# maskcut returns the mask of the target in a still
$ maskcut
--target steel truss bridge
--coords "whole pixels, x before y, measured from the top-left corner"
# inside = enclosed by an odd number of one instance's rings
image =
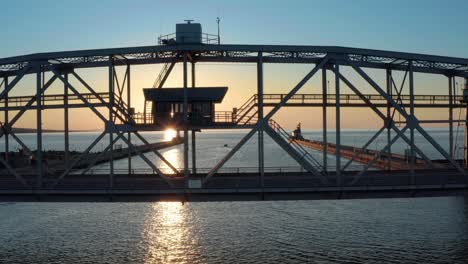
[[[454,119],[454,109],[467,107],[456,93],[455,78],[468,78],[468,59],[398,52],[340,47],[313,46],[177,44],[169,45],[41,53],[0,59],[0,108],[4,114],[0,135],[5,141],[5,152],[10,152],[10,139],[14,140],[36,160],[36,174],[23,175],[11,165],[7,155],[1,157],[0,196],[4,199],[54,199],[65,200],[69,197],[79,199],[164,199],[169,198],[189,200],[337,198],[440,195],[465,192],[468,185],[465,165],[454,159],[454,124],[462,122],[466,127],[467,119]],[[184,125],[178,127],[184,134],[184,168],[175,168],[158,150],[152,150],[168,169],[159,168],[139,151],[131,140],[136,138],[147,145],[151,144],[138,132],[146,130],[159,130],[164,129],[152,123],[145,106],[142,114],[133,114],[131,103],[131,67],[135,65],[164,64],[154,86],[161,89],[177,62],[183,65],[183,83],[185,89],[196,88],[195,65],[204,62],[248,63],[256,65],[257,81],[257,93],[235,112],[216,112],[215,124],[208,126],[190,126],[187,116],[187,94],[184,99]],[[70,108],[89,108],[105,125],[105,130],[81,153],[84,158],[107,134],[109,138],[106,150],[114,150],[114,144],[120,139],[149,166],[151,173],[144,173],[132,167],[130,156],[128,171],[116,171],[111,154],[109,172],[84,174],[74,169],[80,158],[69,158],[69,112]],[[369,109],[382,121],[382,127],[360,148],[364,150],[382,133],[386,133],[386,144],[366,166],[345,170],[344,165],[341,155],[336,155],[336,164],[327,164],[327,111],[335,112],[336,134],[335,153],[340,153],[341,137],[341,107],[359,107]],[[323,160],[319,161],[300,145],[289,139],[289,134],[272,118],[282,107],[320,107],[323,114]],[[248,132],[213,168],[197,169],[195,142],[197,129],[246,128]],[[48,109],[64,109],[64,162],[67,168],[57,173],[49,173],[44,165],[42,115]],[[284,88],[284,94],[264,94],[264,64],[310,64],[310,71],[296,85]],[[236,172],[222,167],[256,133],[258,137],[258,167],[256,171]],[[264,166],[264,133],[269,136],[299,164],[296,170],[274,170]],[[408,170],[391,170],[391,159],[386,170],[368,170],[380,156],[391,154],[392,145],[400,138],[410,149]],[[32,150],[13,131],[14,125],[28,110],[36,113],[36,136],[37,150]],[[415,73],[435,74],[447,78],[447,88],[436,94],[415,94]],[[108,88],[106,92],[98,92],[76,70],[88,68],[107,68]],[[449,147],[447,152],[421,125],[425,123],[444,123],[449,125]],[[433,161],[415,143],[415,131],[424,137],[445,160],[446,168],[434,167]],[[443,120],[419,119],[414,112],[421,108],[437,108],[446,110],[449,118]],[[315,75],[321,75],[322,94],[300,94],[300,89]],[[372,94],[366,94],[341,70],[342,66],[350,69],[372,88]],[[35,75],[35,86],[20,92],[29,95],[13,96],[12,91],[26,75]],[[63,84],[63,94],[44,94],[55,81]],[[376,69],[386,74],[385,83],[381,83],[364,69]],[[331,74],[335,81],[333,93],[327,93],[327,79]],[[405,74],[400,83],[393,76],[394,71]],[[351,90],[352,94],[341,93],[343,84]],[[416,159],[425,161],[425,166],[415,166]],[[188,77],[189,64],[192,72],[191,86]],[[409,94],[402,93],[405,84],[408,88]],[[188,146],[190,131],[192,146]],[[396,114],[402,119],[396,122]],[[189,154],[193,162],[190,167]]]

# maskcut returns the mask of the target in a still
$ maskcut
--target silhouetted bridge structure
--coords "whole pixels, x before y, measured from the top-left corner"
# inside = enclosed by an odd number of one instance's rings
[[[11,166],[7,155],[1,158],[0,199],[26,200],[109,199],[164,199],[199,200],[348,198],[442,195],[466,193],[467,185],[466,114],[454,119],[454,109],[466,110],[467,88],[462,96],[455,85],[468,79],[468,59],[452,57],[400,52],[329,46],[249,45],[204,44],[203,40],[188,42],[183,40],[165,39],[164,45],[42,53],[0,59],[0,108],[2,112],[2,127],[0,135],[5,141],[5,152],[10,152],[10,140],[14,140],[37,161],[34,173],[21,173]],[[120,140],[147,165],[149,174],[143,173],[133,166],[130,157],[125,172],[115,170],[113,156],[109,156],[109,168],[108,172],[79,174],[72,161],[62,173],[48,172],[43,168],[43,111],[62,109],[64,126],[64,152],[69,154],[69,111],[73,108],[89,109],[103,124],[104,129],[83,152],[88,153],[107,137],[106,147],[112,154],[116,142]],[[401,170],[391,169],[369,170],[369,163],[359,168],[350,167],[344,168],[341,146],[341,112],[343,107],[352,107],[370,110],[382,126],[363,146],[371,144],[379,135],[386,135],[386,145],[377,151],[382,156],[392,152],[392,144],[401,139],[409,150],[408,167]],[[214,111],[214,101],[199,108],[209,114],[201,119],[209,122],[195,122],[194,98],[189,98],[188,89],[196,89],[196,64],[213,63],[244,63],[256,65],[257,90],[242,106],[232,111]],[[165,89],[164,84],[176,65],[181,63],[183,86],[180,100],[167,108],[147,104],[137,112],[132,105],[131,69],[135,65],[163,65],[154,85],[153,89]],[[289,140],[289,133],[272,119],[284,107],[320,108],[322,113],[322,144],[334,143],[336,158],[335,165],[328,164],[329,151],[324,147],[320,151],[322,159],[318,159],[300,144]],[[161,131],[167,129],[157,111],[167,113],[166,121],[174,128],[183,132],[183,167],[177,169],[157,150],[153,151],[164,167],[158,166],[134,145],[135,139],[145,145],[151,144],[140,131]],[[242,139],[210,169],[197,168],[195,139],[197,132],[209,129],[242,129],[248,130]],[[296,84],[276,95],[264,92],[264,64],[293,64],[310,65],[310,71]],[[236,172],[225,170],[224,164],[256,134],[258,138],[258,165],[254,171]],[[270,171],[265,165],[264,134],[273,139],[299,166],[295,171]],[[17,122],[28,110],[36,115],[36,144],[38,151],[33,152],[27,144],[11,130]],[[449,127],[448,146],[436,141],[424,128],[423,124],[443,124]],[[465,127],[464,163],[460,163],[455,156],[454,126],[458,124]],[[415,75],[441,77],[447,85],[436,90],[417,85]],[[443,159],[442,166],[431,159],[415,142],[415,133],[419,134]],[[317,93],[299,93],[302,87],[315,75],[321,75],[321,91]],[[93,69],[108,80],[107,87],[96,87],[88,82],[84,76]],[[421,118],[416,109],[432,109],[446,112],[448,118]],[[330,143],[327,137],[328,115],[334,113],[335,141]],[[55,83],[63,84],[63,92],[49,93],[48,89]],[[347,74],[354,73],[365,85],[359,84]],[[334,81],[332,93],[328,92],[330,79]],[[383,82],[377,77],[378,73],[386,77]],[[345,86],[352,93],[342,93]],[[23,83],[22,89],[13,89]]]

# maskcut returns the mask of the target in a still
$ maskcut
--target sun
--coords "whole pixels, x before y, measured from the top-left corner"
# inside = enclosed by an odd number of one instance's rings
[[[173,129],[171,128],[169,128],[165,130],[164,135],[164,140],[166,141],[170,141],[175,137],[177,136],[177,132]]]

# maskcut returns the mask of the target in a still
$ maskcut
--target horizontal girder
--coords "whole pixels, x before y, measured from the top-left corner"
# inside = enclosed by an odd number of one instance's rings
[[[195,62],[211,62],[252,63],[257,62],[258,51],[263,53],[263,63],[316,63],[327,55],[333,55],[335,62],[344,62],[348,59],[361,67],[381,69],[407,70],[410,61],[413,63],[413,72],[433,73],[453,76],[468,77],[468,59],[443,56],[365,49],[329,46],[297,46],[275,45],[214,45],[201,44],[197,45],[181,45],[149,46],[122,48],[40,53],[0,59],[0,76],[11,76],[29,64],[39,63],[43,65],[51,64],[70,69],[108,66],[111,61],[115,65],[138,64],[152,64],[165,63],[173,61],[181,62],[183,58],[178,58],[177,54],[188,50]],[[31,68],[30,72],[35,71]]]

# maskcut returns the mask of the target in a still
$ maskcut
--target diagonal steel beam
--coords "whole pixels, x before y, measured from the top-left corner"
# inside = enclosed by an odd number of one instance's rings
[[[314,76],[316,72],[323,68],[323,67],[329,60],[329,59],[328,55],[323,58],[321,62],[314,67],[294,88],[269,112],[265,117],[264,119],[268,121],[281,107],[285,105],[292,96],[297,93],[297,91],[301,88]]]
[[[100,153],[98,157],[103,156],[105,152],[109,150],[111,146],[112,145],[113,145],[119,140],[122,135],[121,133],[117,133],[117,137],[113,140],[112,144],[110,144]],[[87,172],[96,164],[98,160],[97,157],[93,160],[93,162],[88,165],[86,169],[84,169],[81,173],[81,175],[83,175]]]
[[[23,149],[25,151],[29,154],[34,156],[34,154],[26,144],[14,133],[9,133],[10,137],[11,135]]]
[[[51,188],[53,189],[73,168],[76,164],[82,160],[82,158],[86,156],[102,138],[106,135],[106,131],[103,131],[88,147],[79,157],[73,160],[73,161],[67,169],[52,183]]]
[[[340,79],[357,95],[364,101],[366,105],[370,107],[381,119],[387,122],[387,119],[385,115],[364,95],[343,75],[339,72]],[[393,122],[390,122],[390,127],[409,145],[411,145],[411,141],[395,126]],[[430,167],[433,167],[432,161],[422,151],[416,146],[415,145],[415,150],[425,161]]]
[[[54,66],[50,67],[51,71],[64,83],[68,85],[68,87],[81,101],[97,115],[105,124],[109,123],[107,119],[87,100],[82,94],[77,91],[77,89],[64,78],[60,75],[58,71],[57,71]]]
[[[281,107],[285,105],[290,98],[309,80],[314,76],[316,72],[323,68],[329,60],[328,55],[322,59],[322,61],[313,68],[276,106],[265,116],[263,120],[259,120],[252,130],[238,142],[238,144],[221,160],[208,172],[207,176],[203,180],[203,184],[210,178],[234,155],[254,134],[261,129],[265,128],[268,121]]]
[[[384,91],[378,84],[374,81],[360,68],[354,63],[350,60],[348,60],[351,67],[363,78],[382,96],[394,107],[399,111],[399,113],[405,117],[411,128],[415,128],[423,137],[431,143],[433,147],[449,161],[461,174],[466,175],[465,170],[455,161],[450,156],[426,131],[419,125],[419,121],[415,116],[411,116],[398,104],[388,95]]]
[[[161,80],[161,81],[157,88],[162,88],[169,76],[171,72],[176,64],[176,61],[175,61],[171,63],[165,74]]]
[[[89,91],[103,104],[106,105],[108,105],[108,103],[104,101],[104,100],[98,93],[94,91],[90,85],[79,76],[76,72],[72,72],[72,75]],[[125,118],[121,117],[119,113],[124,113],[122,114],[126,115],[125,111],[119,106],[117,105],[113,105],[120,111],[114,111],[112,108],[113,113],[121,120],[119,121],[125,122]],[[126,116],[129,120],[133,120],[130,116]]]
[[[326,177],[323,176],[313,165],[308,162],[293,148],[280,136],[269,126],[264,126],[264,130],[273,140],[305,169],[313,174],[313,175],[318,177],[323,184],[329,184],[329,182]]]
[[[67,84],[70,90],[71,90],[90,108],[105,124],[111,126],[107,128],[109,129],[113,129],[117,131],[116,127],[114,123],[110,122],[91,104],[75,89],[73,85],[72,85],[64,78],[58,74],[58,73],[54,67],[51,67],[51,71],[63,82]],[[170,185],[173,183],[169,182],[169,178],[167,177],[158,169],[143,155],[136,149],[133,146],[125,137],[121,139],[146,162],[147,162],[149,166],[153,168],[163,179],[167,180]],[[105,130],[104,133],[106,132]]]
[[[203,184],[207,182],[214,174],[216,174],[219,169],[237,152],[252,136],[256,133],[260,126],[260,121],[253,129],[238,142],[235,147],[231,149],[226,156],[215,165],[208,173],[203,180]]]
[[[172,171],[178,175],[181,173],[163,156],[160,152],[153,148],[152,151],[155,155],[159,157],[167,166],[171,168]],[[148,141],[140,134],[136,131],[132,132],[146,145],[148,146],[150,145]]]
[[[20,71],[12,81],[12,82],[8,84],[0,94],[0,101],[4,100],[6,95],[8,94],[8,93],[23,77],[31,68],[32,67],[28,65]]]
[[[7,124],[8,130],[12,129],[11,128],[20,118],[28,109],[35,101],[36,103],[36,98],[34,95],[27,103],[24,107],[24,108],[19,111]],[[44,86],[41,91],[42,94],[50,87],[57,78],[54,74]],[[4,133],[3,131],[0,131],[0,137],[2,137]],[[9,134],[12,134],[10,131]]]
[[[370,107],[381,119],[387,122],[386,116],[364,95],[343,75],[339,72],[340,79],[357,95],[364,101],[366,105]],[[408,145],[412,145],[410,139],[396,127],[394,123],[389,121],[388,122],[390,122],[390,126]],[[425,155],[425,153],[416,146],[415,145],[415,150],[425,161],[430,167],[434,167],[433,166],[431,159]]]
[[[380,134],[384,131],[386,127],[384,125],[378,132],[374,134],[374,136],[365,143],[358,152],[356,152],[350,160],[342,167],[342,171],[343,171],[358,157],[362,154],[375,139],[377,139]]]
[[[136,148],[134,146],[126,137],[122,136],[121,138],[128,146],[133,152],[137,153],[139,157],[143,159],[154,171],[156,171],[159,176],[163,179],[172,187],[174,187],[171,177],[166,176],[163,172],[159,169],[140,151]]]
[[[353,185],[363,176],[370,166],[372,166],[380,156],[384,153],[397,141],[400,136],[399,135],[395,135],[391,141],[381,150],[379,152],[372,160],[368,162],[368,163],[354,178],[350,183],[349,185]],[[406,125],[402,130],[403,134],[408,128]]]
[[[5,168],[12,174],[24,187],[28,188],[30,187],[21,175],[16,172],[5,160],[1,157],[0,158],[0,163],[2,163]]]

